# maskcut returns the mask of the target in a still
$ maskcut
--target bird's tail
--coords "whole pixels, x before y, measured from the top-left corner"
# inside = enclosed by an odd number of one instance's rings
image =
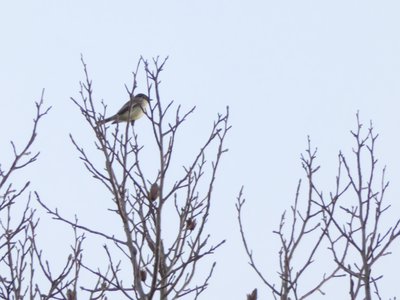
[[[115,116],[112,116],[101,120],[97,123],[97,127],[98,126],[102,125],[111,121],[115,121]]]

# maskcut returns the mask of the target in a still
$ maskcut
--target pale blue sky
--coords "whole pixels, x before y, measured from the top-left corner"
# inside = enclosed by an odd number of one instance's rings
[[[393,207],[391,217],[399,216],[399,198],[400,164],[398,158],[399,149],[400,49],[400,3],[396,1],[146,1],[70,1],[3,1],[0,5],[0,79],[2,112],[0,142],[4,146],[11,138],[21,143],[29,133],[34,110],[34,100],[38,100],[44,87],[46,104],[54,106],[51,113],[41,124],[36,148],[43,153],[39,161],[24,174],[32,177],[33,188],[41,194],[44,201],[71,216],[76,213],[84,223],[95,224],[107,216],[108,199],[104,197],[104,191],[86,172],[68,138],[70,132],[86,147],[92,147],[94,138],[78,111],[69,100],[70,96],[78,96],[79,81],[83,79],[80,54],[84,56],[94,83],[95,95],[106,102],[111,110],[117,110],[126,99],[124,83],[130,83],[132,73],[141,54],[148,59],[156,55],[170,57],[162,77],[162,98],[172,100],[186,108],[196,105],[197,109],[180,143],[182,156],[187,157],[187,145],[197,145],[196,137],[205,137],[217,112],[223,112],[226,105],[230,105],[232,130],[226,144],[230,150],[223,161],[215,191],[215,201],[209,227],[216,240],[227,237],[228,243],[213,257],[218,261],[216,273],[203,299],[245,299],[245,294],[255,287],[259,288],[260,299],[270,299],[270,295],[249,268],[239,237],[234,207],[235,198],[242,184],[247,197],[246,226],[258,260],[269,276],[276,276],[277,240],[271,232],[278,226],[280,213],[292,203],[298,178],[302,175],[299,156],[306,146],[306,137],[310,134],[313,144],[319,148],[320,180],[324,186],[333,187],[339,148],[350,154],[352,145],[349,130],[355,127],[355,113],[359,109],[363,123],[373,120],[380,135],[377,152],[382,165],[388,164],[388,176],[392,184],[387,196]],[[385,276],[382,282],[384,299],[400,295],[395,285],[399,276],[389,267],[400,259],[400,246],[395,246],[393,255],[383,260],[382,267]],[[51,223],[50,237],[58,237],[65,227],[43,217],[42,226]],[[49,258],[62,250],[71,240],[49,245]],[[325,299],[348,296],[345,284],[342,289],[337,289]],[[8,155],[2,145],[1,161]],[[140,124],[143,132],[149,129],[145,124]],[[138,88],[145,88],[143,80]],[[217,224],[221,217],[225,224]]]

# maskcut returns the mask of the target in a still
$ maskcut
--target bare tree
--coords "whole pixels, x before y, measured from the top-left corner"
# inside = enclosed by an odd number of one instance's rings
[[[314,262],[318,252],[321,250],[326,231],[329,226],[329,222],[324,229],[321,220],[323,216],[323,209],[314,201],[316,196],[314,181],[314,176],[320,167],[315,165],[316,154],[317,150],[311,148],[310,140],[308,140],[308,147],[305,154],[301,156],[302,166],[306,174],[307,184],[305,202],[306,206],[302,208],[300,195],[301,187],[301,180],[299,180],[295,196],[294,203],[291,207],[289,217],[286,211],[282,214],[278,230],[273,231],[278,237],[280,242],[279,261],[279,283],[276,283],[261,272],[259,265],[255,261],[252,251],[246,237],[242,217],[245,201],[242,188],[237,199],[236,209],[237,208],[239,228],[245,250],[252,268],[271,291],[275,299],[280,299],[284,300],[293,299],[304,299],[318,292],[324,294],[322,289],[323,285],[331,279],[341,275],[338,275],[339,267],[335,267],[331,271],[320,274],[320,278],[316,278],[310,289],[306,290],[304,287],[304,278],[311,273],[310,267]]]
[[[219,114],[202,146],[194,155],[191,163],[183,167],[183,175],[177,177],[173,170],[177,133],[188,118],[194,111],[195,107],[182,114],[180,105],[173,111],[174,103],[162,100],[160,89],[160,75],[168,59],[161,61],[157,58],[150,63],[141,58],[133,75],[132,88],[125,87],[130,97],[136,93],[138,73],[143,72],[147,83],[147,94],[154,97],[146,114],[147,119],[151,122],[151,132],[146,132],[147,137],[152,134],[154,141],[154,156],[151,162],[158,161],[158,169],[153,172],[144,159],[143,148],[150,146],[141,144],[141,134],[135,131],[135,124],[123,123],[109,126],[101,124],[106,112],[106,104],[98,110],[99,103],[93,98],[93,86],[88,74],[87,66],[82,59],[86,80],[81,84],[80,99],[72,98],[73,103],[79,108],[87,123],[92,129],[96,139],[95,145],[103,158],[103,164],[97,165],[91,157],[93,152],[84,148],[71,136],[73,142],[86,168],[109,192],[111,210],[119,219],[122,238],[117,238],[118,234],[104,232],[67,219],[56,210],[42,204],[53,217],[67,223],[77,230],[103,238],[105,242],[106,267],[103,271],[100,266],[90,266],[82,262],[81,267],[97,278],[97,282],[93,287],[83,283],[82,289],[89,293],[91,299],[106,299],[107,295],[115,293],[128,299],[176,299],[192,293],[195,299],[205,290],[215,267],[215,263],[209,268],[209,272],[202,278],[195,272],[201,259],[212,254],[224,241],[212,244],[207,228],[207,222],[212,202],[212,194],[221,157],[227,151],[224,147],[223,142],[230,128],[228,122],[229,110],[224,114]],[[117,259],[114,254],[117,250],[121,254]],[[211,156],[213,161],[207,162],[206,156]],[[164,220],[166,215],[170,216],[168,223]],[[146,118],[142,118],[139,122],[146,122]]]
[[[334,259],[340,269],[349,275],[349,291],[350,299],[364,299],[371,300],[374,293],[378,299],[382,299],[379,292],[378,281],[382,276],[373,272],[373,268],[382,257],[390,254],[389,247],[400,235],[400,218],[391,227],[384,229],[383,223],[384,217],[390,206],[384,199],[385,193],[389,185],[385,178],[386,166],[382,170],[381,175],[378,174],[377,165],[378,160],[375,156],[375,146],[378,135],[374,133],[374,129],[371,122],[366,134],[362,132],[362,126],[357,112],[357,129],[351,132],[356,144],[353,149],[354,163],[348,160],[343,153],[339,153],[339,169],[336,182],[336,191],[330,195],[329,199],[325,200],[323,194],[319,192],[320,206],[324,209],[325,223],[331,222],[335,225],[326,230],[330,245],[330,249]]]
[[[77,279],[76,273],[79,263],[82,239],[77,236],[71,255],[69,255],[61,272],[55,273],[37,245],[36,232],[38,221],[35,210],[31,204],[32,193],[27,191],[31,183],[27,181],[20,186],[16,186],[13,182],[13,176],[27,168],[39,158],[39,152],[32,154],[32,148],[37,136],[38,125],[43,117],[47,114],[50,108],[44,108],[43,93],[40,101],[36,103],[36,115],[33,121],[32,131],[25,144],[20,150],[12,141],[13,158],[7,167],[0,165],[0,267],[1,271],[0,278],[0,299],[32,299],[36,298],[47,299],[62,298],[67,299],[67,294],[70,294]]]
[[[278,235],[281,246],[279,253],[279,284],[275,283],[260,271],[260,267],[255,261],[252,251],[247,241],[242,219],[244,200],[242,189],[237,199],[238,221],[244,247],[248,256],[250,265],[265,285],[269,288],[276,299],[304,299],[318,292],[324,294],[322,288],[325,283],[334,278],[348,276],[349,280],[349,291],[350,299],[372,299],[373,293],[381,300],[378,285],[378,281],[383,275],[373,275],[373,267],[379,259],[386,255],[390,254],[389,247],[400,234],[400,218],[392,226],[383,231],[381,225],[384,214],[391,206],[384,203],[384,195],[389,183],[385,179],[385,168],[383,169],[378,189],[375,183],[377,168],[377,160],[374,153],[376,140],[378,136],[374,134],[372,124],[364,137],[361,132],[362,126],[357,113],[357,129],[352,134],[356,142],[356,146],[353,150],[355,156],[354,169],[343,154],[339,153],[339,162],[335,191],[329,194],[328,200],[316,185],[314,176],[320,167],[315,165],[316,149],[312,151],[309,140],[306,155],[301,156],[302,165],[307,177],[306,209],[302,211],[299,207],[301,180],[298,184],[294,204],[291,208],[289,231],[284,231],[287,220],[286,212],[283,213],[278,230],[273,232]],[[311,289],[305,290],[300,280],[318,258],[317,252],[323,250],[324,241],[332,254],[335,266],[330,272],[324,273],[319,279],[315,277],[315,283]],[[303,250],[299,252],[300,245],[307,243],[308,255]]]

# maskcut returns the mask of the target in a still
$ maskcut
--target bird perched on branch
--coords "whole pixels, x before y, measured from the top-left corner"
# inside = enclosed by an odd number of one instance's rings
[[[121,108],[116,114],[112,116],[99,121],[99,125],[105,124],[105,123],[113,121],[112,123],[127,122],[131,122],[132,124],[137,120],[142,117],[145,113],[150,100],[148,96],[144,94],[140,93],[135,96],[131,96],[131,99],[121,107]]]

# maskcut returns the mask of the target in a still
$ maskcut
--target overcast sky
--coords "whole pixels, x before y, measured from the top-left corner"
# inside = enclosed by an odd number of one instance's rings
[[[187,131],[178,145],[182,154],[186,146],[198,143],[197,137],[205,137],[217,113],[230,106],[232,128],[226,145],[230,150],[224,158],[218,176],[209,228],[214,241],[227,238],[227,242],[213,258],[218,261],[215,275],[203,299],[245,299],[245,294],[255,287],[259,288],[260,299],[271,299],[271,295],[249,268],[240,240],[234,205],[239,188],[244,184],[247,201],[245,223],[256,257],[266,274],[276,282],[278,241],[271,231],[278,227],[280,214],[291,205],[299,177],[303,175],[299,158],[307,144],[307,134],[319,149],[320,181],[324,187],[333,188],[339,149],[350,155],[353,144],[348,130],[355,129],[355,114],[359,110],[362,122],[368,124],[371,119],[380,135],[376,151],[382,166],[388,165],[387,175],[392,184],[386,198],[393,208],[388,216],[392,220],[400,215],[399,109],[400,87],[400,1],[208,1],[3,1],[0,5],[0,73],[1,101],[0,138],[2,163],[11,155],[10,140],[22,143],[30,133],[34,111],[34,101],[38,100],[44,87],[46,104],[54,107],[40,126],[36,149],[42,151],[39,161],[23,174],[32,179],[32,186],[51,207],[57,207],[71,217],[76,213],[84,223],[96,224],[106,217],[110,199],[104,196],[104,189],[87,174],[67,136],[70,132],[86,147],[91,147],[95,138],[69,98],[78,96],[79,82],[84,77],[79,55],[83,54],[93,80],[96,99],[105,101],[111,111],[118,109],[127,99],[124,84],[131,83],[131,75],[141,55],[149,59],[158,55],[169,58],[162,80],[162,99],[180,104],[186,109],[196,105],[197,109],[188,126],[192,132]],[[391,266],[400,261],[400,247],[395,245],[392,255],[383,259],[380,269],[384,275],[381,285],[384,299],[400,295],[398,291],[398,274]],[[56,244],[47,241],[70,229],[43,216],[42,225],[49,235],[42,241],[50,260],[71,242],[72,235]],[[326,299],[344,299],[347,295],[347,282],[343,281],[340,290],[335,283],[328,286]],[[150,134],[145,124],[138,124],[144,136]],[[137,89],[146,91],[143,80]]]

